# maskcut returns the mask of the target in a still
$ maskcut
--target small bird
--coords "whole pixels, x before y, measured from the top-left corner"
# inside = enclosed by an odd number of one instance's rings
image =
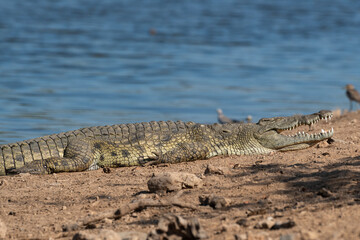
[[[346,90],[346,94],[350,101],[350,106],[349,111],[353,110],[352,109],[352,101],[354,101],[358,103],[360,103],[360,93],[356,90],[352,84],[347,84],[345,87]]]
[[[243,123],[244,121],[233,119],[231,119],[224,115],[222,109],[217,109],[218,117],[218,122],[222,124],[227,123]],[[246,119],[245,118],[246,122],[250,123],[252,121],[252,117],[249,115]]]

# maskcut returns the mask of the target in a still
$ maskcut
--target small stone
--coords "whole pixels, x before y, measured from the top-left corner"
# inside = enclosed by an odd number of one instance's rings
[[[303,202],[301,201],[295,203],[295,208],[300,209],[298,208],[303,208],[307,205]]]
[[[236,169],[242,168],[241,167],[241,165],[237,163],[238,164],[236,164],[231,168]]]
[[[68,225],[63,225],[62,227],[62,231],[64,232],[68,232],[77,230],[79,227],[77,224],[70,224]]]
[[[275,224],[274,219],[271,217],[267,217],[269,218],[260,221],[256,224],[254,228],[259,229],[271,229]]]
[[[205,170],[204,174],[212,174],[225,175],[230,173],[230,170],[227,168],[220,167],[216,167],[210,164],[208,164],[206,169]]]
[[[239,225],[245,227],[249,227],[250,225],[248,219],[244,218],[240,219],[237,221],[235,222]]]
[[[137,199],[146,199],[149,197],[145,194],[139,194],[137,197]]]
[[[327,141],[323,141],[319,143],[318,143],[316,147],[319,148],[324,148],[330,145],[329,144]]]
[[[170,239],[197,239],[199,240],[208,238],[206,233],[200,224],[197,218],[192,218],[186,219],[180,216],[172,215],[166,215],[160,219],[158,225],[157,229],[152,230],[147,236],[147,240]]]
[[[12,211],[11,210],[8,214],[8,215],[15,216],[16,214],[16,212]]]
[[[208,205],[215,209],[218,209],[229,206],[229,205],[231,202],[231,200],[220,196],[211,195],[209,196],[200,196],[199,199],[200,203],[205,206]]]
[[[151,192],[164,191],[169,192],[183,189],[188,188],[194,188],[202,186],[202,180],[195,175],[190,173],[172,172],[166,172],[164,173],[154,174],[154,176],[149,180],[147,184],[150,191]]]
[[[246,211],[246,213],[248,217],[256,215],[262,215],[266,214],[268,210],[265,208],[258,208],[256,209],[248,209],[248,211]]]
[[[328,190],[329,189],[323,188],[316,194],[319,195],[325,198],[333,196],[333,193]]]
[[[283,229],[291,228],[295,226],[296,225],[294,221],[293,220],[289,220],[285,222],[276,222],[271,228],[272,230]]]

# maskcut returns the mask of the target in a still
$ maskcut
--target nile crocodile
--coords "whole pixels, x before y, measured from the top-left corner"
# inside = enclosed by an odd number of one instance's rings
[[[263,118],[258,123],[204,124],[176,121],[165,121],[129,124],[123,124],[108,126],[83,128],[78,130],[55,134],[10,144],[0,145],[0,175],[25,172],[36,173],[47,173],[91,170],[106,167],[120,167],[140,165],[150,163],[172,163],[202,159],[207,159],[214,156],[245,155],[269,153],[273,151],[286,151],[306,148],[333,136],[333,129],[316,134],[300,133],[290,136],[279,134],[285,130],[289,130],[301,125],[311,125],[322,119],[332,118],[332,112],[324,110],[317,113],[306,115],[298,115],[287,117]]]

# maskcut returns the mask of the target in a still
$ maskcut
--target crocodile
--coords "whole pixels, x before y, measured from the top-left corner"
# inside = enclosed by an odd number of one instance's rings
[[[192,122],[172,121],[157,121],[97,127],[90,127],[41,137],[9,144],[0,145],[0,175],[23,173],[43,174],[61,172],[69,172],[91,170],[101,168],[122,167],[163,163],[174,163],[206,159],[217,156],[264,154],[276,151],[286,151],[304,149],[333,136],[333,129],[315,134],[299,133],[292,135],[284,135],[283,131],[293,129],[300,125],[312,125],[322,119],[329,119],[333,116],[331,111],[324,110],[308,115],[297,115],[286,117],[262,118],[256,123],[201,124]]]

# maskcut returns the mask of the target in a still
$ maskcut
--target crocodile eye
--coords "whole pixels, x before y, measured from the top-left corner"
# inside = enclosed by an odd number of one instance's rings
[[[264,123],[272,121],[272,119],[266,118],[262,118],[257,122],[260,123]]]

